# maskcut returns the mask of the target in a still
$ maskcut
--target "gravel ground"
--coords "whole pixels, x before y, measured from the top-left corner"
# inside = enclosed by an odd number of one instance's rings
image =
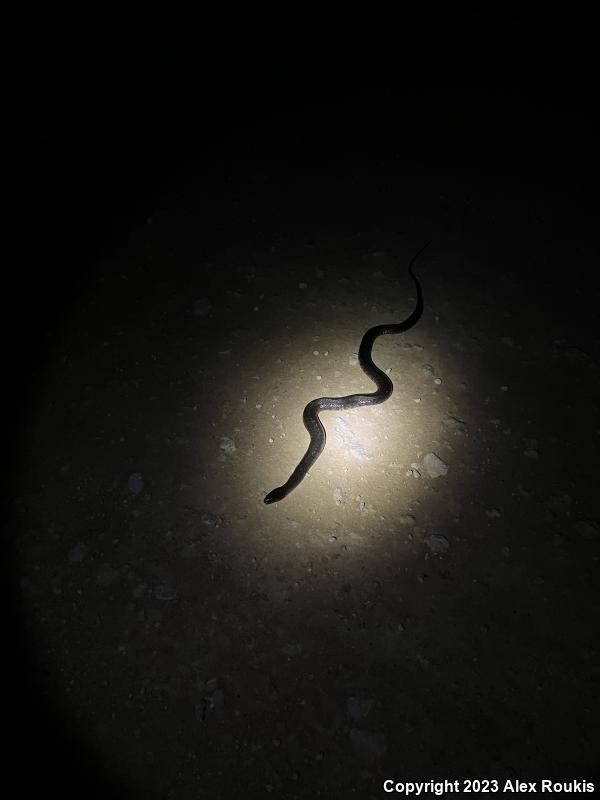
[[[591,778],[598,746],[597,574],[600,522],[595,461],[598,424],[598,333],[580,310],[598,299],[583,285],[572,285],[573,263],[598,258],[593,246],[555,228],[568,192],[489,163],[452,170],[441,167],[428,140],[409,158],[392,136],[356,137],[345,148],[305,131],[283,130],[233,142],[173,184],[119,248],[105,254],[49,342],[23,444],[14,515],[17,589],[43,707],[78,744],[62,762],[67,772],[85,764],[118,786],[144,797],[380,797],[382,780]],[[428,238],[434,240],[415,266],[424,290],[425,314],[407,334],[378,341],[373,357],[395,381],[394,395],[381,406],[325,416],[328,447],[301,486],[280,504],[264,506],[264,494],[287,478],[308,444],[300,413],[310,398],[371,388],[355,360],[361,336],[370,325],[406,318],[415,301],[406,263]]]
[[[600,503],[597,484],[600,405],[597,268],[597,147],[589,91],[580,104],[573,94],[585,67],[560,100],[559,81],[574,60],[555,36],[517,19],[493,20],[473,37],[470,16],[451,9],[416,28],[408,21],[387,31],[318,31],[317,44],[291,42],[297,27],[280,17],[277,33],[217,34],[205,7],[194,25],[161,11],[160,31],[143,37],[147,11],[131,28],[97,19],[71,37],[59,13],[27,19],[9,91],[21,100],[6,122],[24,129],[5,150],[20,172],[12,199],[21,212],[14,258],[3,272],[8,446],[9,534],[5,643],[5,779],[21,796],[182,800],[201,798],[381,798],[384,780],[597,781]],[[431,239],[415,267],[424,290],[424,316],[405,334],[378,339],[373,358],[394,382],[394,395],[380,406],[326,414],[327,447],[302,484],[285,501],[267,506],[263,497],[286,480],[308,446],[301,409],[315,397],[373,390],[356,361],[360,339],[371,325],[402,321],[415,307],[415,287],[406,269],[412,256]],[[503,80],[511,67],[523,94],[518,101],[490,90],[419,89],[415,80],[430,73],[436,87],[461,57],[471,78],[486,63]],[[531,67],[532,86],[526,84],[517,56]]]

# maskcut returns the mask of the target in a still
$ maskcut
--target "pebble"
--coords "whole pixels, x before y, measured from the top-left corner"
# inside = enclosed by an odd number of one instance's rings
[[[448,471],[448,465],[434,453],[427,453],[423,459],[423,465],[429,477],[434,478],[445,476]]]
[[[466,429],[466,423],[458,418],[452,416],[448,416],[443,420],[443,424],[447,429],[452,430],[458,433],[464,433]]]
[[[219,714],[223,712],[224,708],[224,691],[221,689],[215,689],[209,699],[208,704],[208,710],[215,713]]]
[[[450,548],[450,543],[445,536],[438,534],[431,534],[423,540],[431,552],[435,554],[447,553]]]
[[[208,527],[219,527],[222,523],[222,518],[214,513],[207,511],[202,511],[200,514],[200,523]]]
[[[336,505],[340,506],[345,503],[345,491],[340,487],[336,487],[333,494]]]
[[[373,707],[373,700],[370,698],[354,697],[350,697],[347,702],[348,710],[352,718],[357,721],[366,717]]]
[[[222,451],[228,455],[231,455],[236,452],[236,447],[234,441],[229,437],[221,437],[220,444],[219,446]]]
[[[132,493],[136,494],[136,495],[142,492],[144,488],[144,476],[140,473],[134,473],[129,476],[128,481],[128,487]]]

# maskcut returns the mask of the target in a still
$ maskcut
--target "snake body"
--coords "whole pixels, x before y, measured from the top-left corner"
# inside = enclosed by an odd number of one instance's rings
[[[414,262],[430,243],[428,242],[414,255],[409,264],[408,271],[416,286],[417,298],[414,310],[406,320],[396,324],[374,326],[365,333],[359,346],[358,361],[365,374],[378,386],[375,392],[361,394],[356,394],[340,397],[323,397],[312,400],[306,406],[303,413],[303,423],[310,436],[310,441],[307,451],[286,482],[281,486],[274,489],[265,496],[264,501],[268,505],[282,500],[299,485],[322,452],[326,443],[326,431],[319,417],[320,410],[346,410],[358,407],[379,404],[387,400],[393,392],[393,384],[390,378],[373,362],[371,353],[374,342],[380,335],[401,333],[413,327],[421,317],[423,309],[422,288],[413,270]]]

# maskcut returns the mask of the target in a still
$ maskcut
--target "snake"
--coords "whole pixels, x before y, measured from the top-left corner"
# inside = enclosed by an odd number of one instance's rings
[[[279,502],[289,495],[301,482],[326,447],[326,431],[319,417],[320,411],[333,410],[345,410],[384,403],[393,393],[393,384],[389,376],[374,363],[372,357],[372,349],[377,338],[383,335],[402,333],[413,327],[421,317],[423,310],[422,287],[413,270],[414,263],[431,242],[427,242],[412,258],[408,266],[408,271],[416,287],[417,293],[415,308],[405,320],[399,323],[374,326],[367,330],[361,341],[358,354],[358,361],[363,371],[375,384],[377,388],[375,392],[355,394],[339,397],[321,397],[310,401],[305,407],[303,413],[303,423],[310,436],[310,442],[306,452],[286,482],[270,491],[264,498],[264,504],[270,504]]]

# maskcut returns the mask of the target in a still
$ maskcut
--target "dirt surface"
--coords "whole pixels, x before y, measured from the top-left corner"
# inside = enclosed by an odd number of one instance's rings
[[[4,246],[2,326],[7,479],[3,483],[9,522],[4,561],[3,777],[15,796],[159,800],[387,797],[383,782],[495,780],[504,796],[506,781],[565,781],[571,796],[598,781],[598,568],[600,529],[597,458],[600,404],[597,267],[598,157],[591,58],[579,29],[569,50],[562,11],[553,31],[541,19],[447,10],[370,27],[364,8],[352,34],[341,17],[326,31],[323,9],[306,32],[281,9],[273,20],[250,6],[246,22],[224,3],[225,28],[203,3],[192,18],[161,8],[153,29],[151,15],[85,20],[83,11],[27,14],[11,63],[5,107],[12,138],[4,150],[19,176],[8,192],[15,247]],[[415,268],[423,287],[424,314],[409,332],[379,339],[372,355],[394,382],[393,396],[380,406],[326,414],[327,447],[302,484],[281,503],[265,506],[264,496],[287,479],[309,444],[301,411],[315,397],[373,390],[355,355],[368,327],[405,320],[416,303],[407,263],[429,241]],[[422,798],[466,793],[461,785],[421,791]],[[470,90],[454,74],[462,63]]]
[[[597,576],[600,514],[594,456],[598,434],[598,336],[581,310],[597,302],[587,285],[571,281],[576,264],[597,259],[595,248],[555,221],[568,206],[566,184],[512,172],[496,160],[448,170],[422,140],[420,154],[407,156],[392,135],[369,140],[363,129],[345,145],[286,128],[235,141],[173,184],[119,249],[105,255],[50,341],[25,437],[14,515],[18,588],[43,707],[77,742],[77,756],[63,751],[63,770],[98,769],[112,782],[108,797],[128,787],[136,797],[381,797],[383,780],[592,778],[598,743]],[[311,398],[372,388],[355,361],[360,337],[370,325],[405,319],[415,303],[407,262],[428,238],[433,241],[416,266],[424,290],[425,312],[415,329],[377,342],[373,358],[394,380],[394,395],[381,406],[325,416],[328,447],[302,485],[280,504],[264,506],[264,494],[287,478],[308,444],[300,413]]]

